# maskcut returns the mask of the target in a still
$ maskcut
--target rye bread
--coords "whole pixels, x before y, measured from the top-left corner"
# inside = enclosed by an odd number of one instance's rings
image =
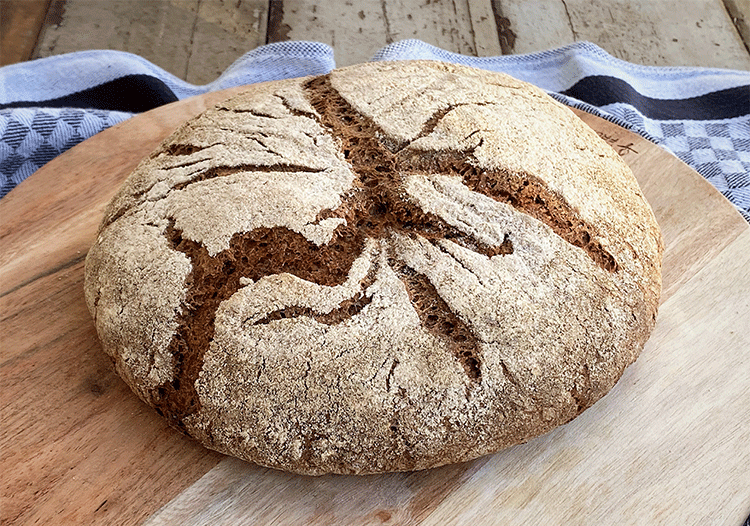
[[[629,168],[611,148],[569,110],[536,88],[502,74],[435,62],[367,63],[333,71],[330,75],[258,84],[187,122],[136,168],[109,206],[86,261],[85,294],[103,347],[134,392],[176,427],[210,448],[263,465],[305,474],[386,472],[422,469],[471,459],[526,441],[571,420],[607,393],[638,355],[654,326],[661,288],[662,239],[658,225]]]

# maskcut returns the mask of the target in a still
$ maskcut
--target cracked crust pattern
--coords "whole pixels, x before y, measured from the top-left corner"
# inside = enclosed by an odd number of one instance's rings
[[[418,61],[365,64],[337,70],[325,76],[260,84],[187,122],[139,165],[110,204],[86,263],[86,298],[104,348],[127,383],[174,426],[211,448],[263,465],[306,474],[405,471],[468,460],[525,441],[571,420],[608,392],[640,351],[653,328],[660,294],[661,233],[629,169],[612,150],[570,112],[537,89],[506,76],[453,65]]]

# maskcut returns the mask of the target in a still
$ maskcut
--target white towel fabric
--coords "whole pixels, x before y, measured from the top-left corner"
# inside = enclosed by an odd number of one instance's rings
[[[405,40],[388,45],[373,56],[373,60],[433,59],[504,72],[538,86],[566,104],[589,111],[636,132],[667,149],[703,175],[750,221],[750,72],[701,68],[667,68],[640,66],[616,59],[594,44],[583,42],[534,54],[491,57],[474,57],[452,53],[416,40]],[[190,85],[135,54],[113,51],[87,51],[61,55],[0,68],[0,198],[54,157],[96,133],[150,108],[199,94],[262,81],[326,73],[335,67],[332,48],[318,42],[294,42],[268,44],[243,55],[213,82],[203,86]]]

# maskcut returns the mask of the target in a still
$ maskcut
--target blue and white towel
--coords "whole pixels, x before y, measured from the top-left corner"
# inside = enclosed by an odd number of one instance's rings
[[[433,59],[464,64],[495,71],[501,71],[541,87],[562,102],[589,111],[632,130],[664,147],[699,172],[735,205],[750,222],[750,72],[701,68],[666,68],[641,66],[618,60],[591,43],[580,42],[541,53],[480,58],[451,53],[417,40],[404,40],[381,49],[372,60]],[[140,57],[118,51],[88,51],[56,56],[0,68],[0,198],[48,161],[88,137],[134,115],[160,105],[207,92],[255,82],[326,73],[335,67],[333,50],[324,44],[312,42],[283,42],[260,47],[242,56],[212,83],[202,86],[190,85]]]

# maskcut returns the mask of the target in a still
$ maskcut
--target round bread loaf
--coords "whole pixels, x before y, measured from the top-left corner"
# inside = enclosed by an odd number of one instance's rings
[[[467,460],[524,442],[571,420],[608,392],[638,355],[654,326],[661,288],[662,233],[629,168],[612,149],[570,111],[538,89],[502,74],[435,62],[364,63],[322,76],[258,84],[187,122],[136,168],[109,206],[86,263],[85,293],[103,347],[134,392],[175,426],[210,448],[262,465],[305,474],[386,472],[422,469]]]

